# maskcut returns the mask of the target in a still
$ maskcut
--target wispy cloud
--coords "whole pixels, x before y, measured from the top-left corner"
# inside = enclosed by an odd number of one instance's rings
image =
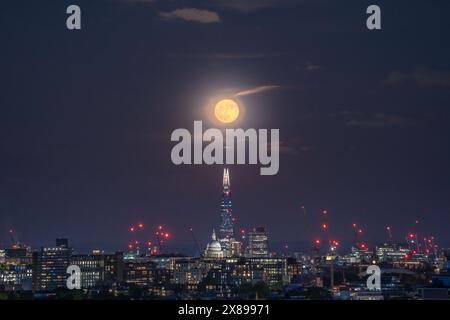
[[[409,82],[414,82],[422,86],[435,86],[450,87],[450,72],[421,67],[422,68],[417,68],[410,72],[401,72],[397,71],[391,72],[385,82],[390,85],[394,85]]]
[[[137,3],[154,3],[158,1],[156,0],[124,0],[124,1],[132,3],[134,2]]]
[[[272,52],[262,53],[254,52],[256,53],[247,52],[249,53],[241,52],[243,53],[235,52],[218,52],[214,53],[187,53],[171,54],[170,56],[178,58],[206,59],[229,60],[242,60],[263,59],[283,56],[289,54],[278,52]]]
[[[183,8],[181,9],[177,9],[173,11],[169,12],[158,12],[159,16],[166,19],[179,19],[191,22],[194,22],[206,24],[215,23],[219,23],[221,20],[217,12],[212,11],[193,8]]]
[[[268,8],[284,6],[293,5],[297,4],[299,0],[213,0],[212,3],[217,5],[221,7],[230,9],[245,13],[259,10]]]
[[[281,88],[281,86],[275,85],[267,85],[263,86],[260,86],[242,91],[236,93],[236,96],[245,96],[252,95],[269,91],[272,91]]]
[[[410,118],[398,115],[393,114],[381,113],[370,113],[354,112],[344,111],[340,114],[349,118],[346,124],[347,126],[364,127],[383,127],[408,126],[414,124],[414,120]]]
[[[305,67],[307,71],[317,71],[321,69],[321,66],[317,64],[312,63],[311,61],[307,61]]]

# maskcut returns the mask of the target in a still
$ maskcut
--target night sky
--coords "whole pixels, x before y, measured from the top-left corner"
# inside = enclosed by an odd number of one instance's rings
[[[228,0],[178,1],[160,0],[18,1],[0,2],[0,232],[1,246],[9,245],[7,230],[14,227],[20,240],[35,247],[53,243],[55,237],[66,236],[79,251],[91,248],[126,249],[129,225],[144,222],[148,230],[161,223],[174,234],[169,244],[170,250],[196,251],[187,229],[192,225],[202,245],[207,242],[213,228],[220,223],[221,178],[223,166],[174,166],[170,160],[172,130],[179,128],[193,129],[193,120],[203,120],[206,127],[210,126],[204,106],[215,96],[269,86],[270,90],[259,90],[240,98],[245,106],[245,115],[238,124],[243,128],[279,128],[281,141],[280,170],[277,176],[259,176],[259,166],[230,166],[234,211],[237,216],[237,229],[266,225],[274,247],[287,241],[292,250],[301,249],[315,237],[320,236],[320,210],[327,207],[330,212],[330,231],[333,237],[348,243],[353,239],[351,223],[361,224],[366,231],[365,238],[373,245],[386,239],[385,226],[391,224],[395,240],[401,240],[412,227],[416,219],[420,219],[419,234],[435,236],[439,245],[450,246],[450,18],[450,2],[445,0],[421,1]],[[82,9],[82,31],[69,31],[66,27],[66,7],[77,3]],[[377,3],[382,9],[382,31],[369,31],[366,27],[366,7]],[[309,222],[304,221],[300,208],[303,203],[307,209]]]

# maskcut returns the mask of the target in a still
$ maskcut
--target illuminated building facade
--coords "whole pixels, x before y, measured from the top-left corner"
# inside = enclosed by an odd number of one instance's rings
[[[256,227],[253,231],[248,233],[248,256],[257,258],[258,257],[269,257],[270,253],[269,251],[268,236],[265,227]]]
[[[234,237],[234,231],[232,211],[231,194],[231,188],[229,170],[225,167],[223,177],[223,189],[221,207],[221,214],[220,237],[219,242],[220,240],[223,250],[230,250],[230,242]]]
[[[31,265],[22,264],[18,265],[6,265],[0,269],[0,290],[8,291],[23,290],[31,290],[32,286],[32,269]]]
[[[408,244],[385,244],[376,247],[376,255],[379,262],[399,262],[403,261],[407,258],[410,253],[410,248],[409,250]]]
[[[133,260],[125,261],[124,276],[124,281],[130,284],[133,284],[139,286],[149,286],[153,281],[152,273],[155,268],[155,264],[150,261],[137,259]]]
[[[210,244],[209,242],[206,249],[204,255],[207,258],[215,258],[219,259],[224,257],[224,251],[220,242],[217,240],[216,235],[214,230],[213,230],[211,243],[210,241]]]
[[[58,245],[55,247],[44,247],[39,251],[33,253],[33,286],[34,290],[40,290],[49,291],[58,288],[66,287],[67,274],[66,272],[71,260],[72,250],[65,241],[63,245],[58,240]]]
[[[72,256],[71,261],[71,265],[76,265],[80,267],[81,275],[81,289],[89,288],[97,286],[99,282],[103,280],[104,268],[104,259],[103,255],[97,254],[91,255],[76,255]]]

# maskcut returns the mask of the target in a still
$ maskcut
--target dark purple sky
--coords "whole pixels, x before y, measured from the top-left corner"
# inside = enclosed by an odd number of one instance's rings
[[[170,160],[170,134],[175,128],[185,127],[191,130],[194,120],[207,120],[202,108],[214,96],[227,90],[239,91],[269,85],[280,89],[242,97],[246,111],[243,128],[279,128],[283,148],[278,176],[260,176],[258,166],[231,166],[234,205],[238,228],[266,225],[274,243],[289,242],[294,248],[319,235],[319,211],[326,206],[330,211],[330,230],[334,237],[347,242],[352,240],[351,223],[364,225],[369,243],[374,244],[385,239],[385,225],[392,225],[395,238],[400,240],[418,217],[421,222],[419,230],[423,235],[434,235],[443,245],[449,245],[450,203],[450,26],[448,1],[364,1],[250,0],[166,1],[162,0],[30,1],[13,0],[0,3],[0,240],[8,245],[7,230],[13,226],[21,240],[34,246],[52,243],[56,236],[67,236],[77,248],[124,248],[128,240],[127,227],[141,221],[149,227],[162,223],[175,234],[171,242],[172,249],[195,250],[186,228],[193,226],[200,241],[204,244],[219,221],[222,166],[174,166]],[[374,2],[382,7],[382,31],[370,32],[365,27],[366,7]],[[74,32],[65,28],[66,6],[75,3],[81,6],[83,30]],[[186,21],[177,9],[185,8],[207,9],[208,24],[202,15],[193,17],[198,21]],[[300,204],[306,204],[310,223],[307,233],[299,208]]]

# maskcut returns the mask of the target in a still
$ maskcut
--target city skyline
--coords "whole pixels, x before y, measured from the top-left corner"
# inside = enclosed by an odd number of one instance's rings
[[[352,241],[342,240],[330,233],[330,209],[323,208],[316,217],[311,216],[304,204],[299,206],[299,222],[306,234],[313,234],[314,237],[307,239],[301,246],[295,242],[272,243],[273,250],[269,250],[267,254],[271,256],[278,256],[291,255],[295,253],[310,253],[315,248],[325,254],[329,248],[335,246],[340,253],[350,252],[353,247],[368,250],[372,253],[379,245],[394,243],[403,244],[411,247],[410,240],[415,252],[425,253],[426,248],[428,253],[439,249],[445,249],[445,245],[441,247],[435,235],[427,235],[421,233],[419,220],[415,220],[413,225],[406,232],[398,237],[393,237],[393,225],[386,225],[384,232],[384,239],[370,244],[365,235],[365,227],[352,222]],[[191,243],[183,247],[171,246],[170,244],[173,233],[167,231],[164,225],[146,225],[141,218],[138,223],[130,225],[127,229],[128,238],[127,243],[122,246],[114,248],[109,247],[105,248],[95,245],[88,248],[73,248],[78,253],[88,253],[100,250],[109,252],[120,251],[141,254],[181,254],[195,256],[204,255],[203,250],[208,247],[207,242],[197,238],[195,228],[190,226],[187,231],[192,237]],[[219,240],[223,251],[231,250],[231,241],[240,242],[243,254],[249,250],[249,236],[261,229],[268,238],[267,226],[261,226],[256,220],[254,226],[246,228],[235,226],[235,217],[232,213],[231,194],[231,174],[228,167],[224,167],[222,178],[222,201],[217,211],[220,215],[218,223],[212,226],[214,241]],[[29,247],[33,250],[46,245],[42,244],[34,248],[28,244],[19,240],[15,230],[10,229],[8,233],[10,244],[3,248]],[[426,242],[432,239],[433,249],[428,248]],[[271,242],[266,238],[268,249]],[[221,237],[216,237],[216,229]]]
[[[216,127],[205,110],[211,100],[224,96],[238,97],[243,107],[236,128],[278,128],[280,132],[280,170],[276,176],[261,176],[257,165],[229,165],[233,177],[233,209],[238,229],[265,226],[274,247],[280,252],[286,242],[292,251],[306,251],[314,239],[321,236],[321,211],[329,210],[330,233],[346,247],[353,242],[353,222],[363,227],[366,241],[373,247],[387,238],[386,226],[391,226],[394,240],[403,240],[419,219],[418,232],[428,237],[433,235],[441,246],[450,246],[450,196],[449,104],[450,48],[447,40],[450,24],[445,14],[450,10],[449,1],[377,1],[383,11],[383,29],[378,31],[366,30],[367,7],[372,2],[351,0],[345,7],[338,2],[312,1],[221,1],[137,1],[119,0],[77,1],[83,12],[83,28],[73,32],[66,28],[66,9],[71,1],[6,2],[2,5],[0,35],[3,39],[0,76],[2,115],[0,119],[0,247],[9,247],[8,229],[14,229],[20,240],[34,248],[52,243],[55,237],[68,237],[81,252],[98,247],[110,250],[127,249],[129,226],[141,222],[149,226],[165,225],[172,235],[168,245],[173,251],[196,252],[189,229],[193,228],[199,241],[206,245],[217,222],[220,203],[222,166],[176,166],[170,161],[171,132],[178,128],[191,128],[194,121],[203,121],[206,129]],[[304,227],[302,205],[311,218],[309,228]]]

